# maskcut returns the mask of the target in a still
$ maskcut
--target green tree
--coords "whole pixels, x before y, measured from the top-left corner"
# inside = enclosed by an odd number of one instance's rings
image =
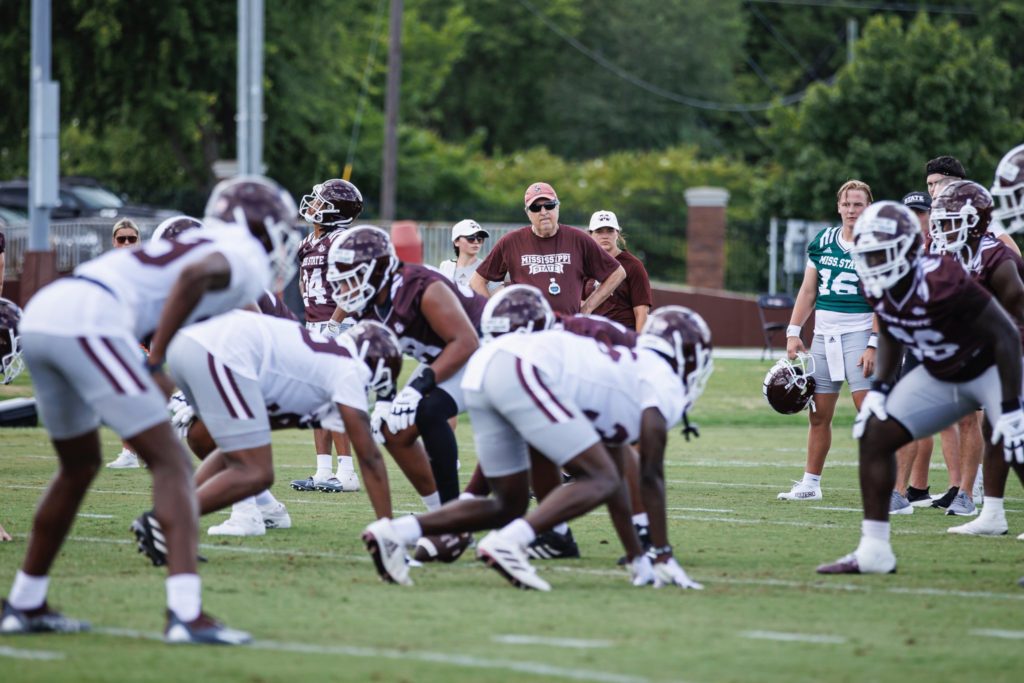
[[[898,198],[912,189],[922,189],[924,162],[940,154],[951,154],[961,159],[974,177],[987,184],[1002,152],[1021,137],[1021,123],[1012,117],[1009,102],[1013,101],[1010,70],[990,39],[973,40],[954,22],[933,23],[926,15],[918,15],[906,28],[898,17],[876,17],[868,23],[858,44],[855,63],[842,69],[834,85],[815,85],[800,106],[772,111],[766,136],[784,172],[779,183],[767,189],[765,205],[788,216],[814,218],[831,217],[834,213],[834,191],[844,180],[855,177],[870,183],[876,198]]]

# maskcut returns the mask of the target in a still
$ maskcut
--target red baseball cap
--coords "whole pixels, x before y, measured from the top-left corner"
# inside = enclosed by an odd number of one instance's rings
[[[556,192],[550,184],[542,182],[537,182],[528,186],[525,193],[525,205],[528,206],[538,199],[543,198],[558,200]]]

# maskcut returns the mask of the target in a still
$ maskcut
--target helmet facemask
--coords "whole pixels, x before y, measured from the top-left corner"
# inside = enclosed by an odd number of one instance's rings
[[[950,212],[942,207],[936,207],[931,210],[929,221],[929,232],[935,245],[944,253],[953,254],[958,254],[967,243],[970,231],[978,224],[980,217],[975,207],[968,203],[963,206],[958,212]]]
[[[1006,187],[993,186],[990,190],[995,205],[993,211],[993,221],[998,221],[1008,234],[1024,231],[1024,183]]]
[[[327,227],[344,227],[350,225],[356,219],[341,217],[340,212],[334,204],[323,196],[323,184],[316,184],[311,194],[304,195],[299,205],[299,213],[306,222]]]
[[[0,341],[0,350],[5,352],[0,359],[0,367],[2,367],[2,384],[6,385],[12,382],[24,369],[24,365],[20,345],[20,339],[17,335],[15,330],[11,329],[0,330],[0,334],[4,336]]]
[[[859,236],[851,252],[856,271],[866,292],[874,297],[879,297],[910,272],[911,264],[908,257],[915,242],[916,235],[901,235],[888,240],[878,240],[874,233],[867,233]],[[891,219],[879,218],[878,221],[887,221]]]

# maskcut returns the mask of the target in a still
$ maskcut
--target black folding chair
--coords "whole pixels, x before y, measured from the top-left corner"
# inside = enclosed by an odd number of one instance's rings
[[[766,355],[772,355],[773,339],[775,334],[781,330],[784,334],[788,324],[788,317],[784,320],[767,320],[766,311],[783,310],[791,310],[794,306],[795,302],[792,296],[785,294],[763,294],[758,297],[757,304],[764,337],[764,345],[761,359],[764,360]]]

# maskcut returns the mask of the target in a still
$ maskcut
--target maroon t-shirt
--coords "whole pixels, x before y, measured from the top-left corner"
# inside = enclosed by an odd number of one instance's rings
[[[1024,281],[1024,260],[1003,242],[989,233],[985,233],[982,237],[977,250],[968,266],[968,270],[973,278],[987,290],[994,295],[996,294],[992,281],[993,276],[998,267],[1007,261],[1011,261],[1016,269],[1019,277]],[[1024,321],[1016,321],[1022,337],[1022,347],[1024,347]]]
[[[636,321],[634,307],[643,305],[652,306],[652,297],[649,277],[641,261],[624,249],[615,258],[623,267],[626,273],[626,279],[595,309],[594,313],[619,323],[632,330],[636,329]],[[588,298],[600,286],[600,280],[593,279],[587,281],[584,290],[584,299]]]
[[[975,378],[995,362],[993,350],[974,332],[973,323],[991,299],[991,295],[971,277],[960,263],[951,256],[924,255],[917,261],[912,272],[913,282],[903,301],[897,302],[887,293],[878,298],[866,296],[885,331],[902,344],[921,362],[932,376],[942,381],[963,382]]]
[[[330,290],[330,285],[326,279],[326,257],[333,240],[342,234],[343,230],[336,230],[323,234],[319,239],[315,237],[315,233],[311,233],[305,237],[300,245],[297,256],[300,264],[299,272],[302,283],[306,322],[324,322],[330,319],[336,309]]]
[[[475,293],[468,297],[440,272],[427,266],[403,263],[392,277],[389,305],[385,307],[369,306],[359,318],[379,321],[396,333],[404,353],[423,363],[433,363],[447,344],[432,328],[422,312],[422,298],[427,288],[435,282],[441,282],[455,294],[473,326],[479,333],[480,319],[487,299]]]
[[[578,313],[583,299],[583,286],[588,277],[603,281],[618,269],[619,263],[596,244],[589,235],[571,226],[560,224],[555,235],[549,238],[540,238],[527,226],[507,234],[500,239],[476,271],[480,276],[489,281],[503,281],[507,273],[512,283],[533,285],[544,293],[554,312],[568,315]]]

